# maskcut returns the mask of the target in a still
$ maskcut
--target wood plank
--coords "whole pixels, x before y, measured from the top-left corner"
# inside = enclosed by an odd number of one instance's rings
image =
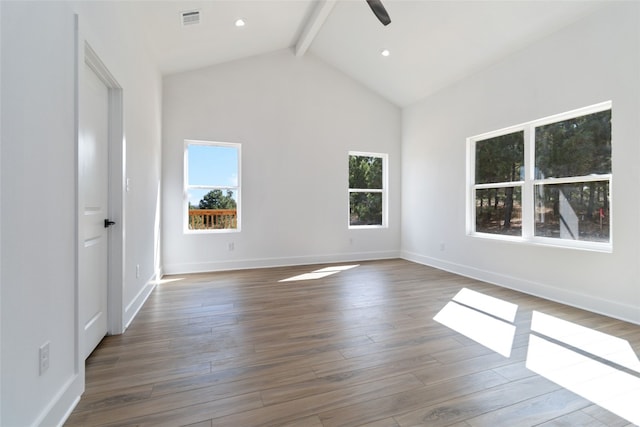
[[[320,416],[324,426],[356,426],[364,422],[370,422],[399,414],[419,408],[426,402],[434,402],[445,401],[481,390],[489,389],[497,385],[506,383],[508,380],[490,371],[483,372],[455,378],[435,384],[428,385],[418,389],[397,393],[379,398],[374,398],[358,403],[340,408],[335,410],[322,412]]]
[[[392,377],[346,387],[338,386],[332,391],[292,400],[277,404],[265,406],[265,407],[232,415],[214,420],[214,424],[230,426],[247,426],[256,425],[276,427],[295,419],[348,405],[349,402],[355,402],[368,401],[380,397],[394,394],[405,391],[413,391],[425,386],[409,373]]]
[[[537,427],[572,427],[576,426],[585,427],[609,427],[609,426],[588,415],[582,411],[575,411],[575,412],[562,416],[541,424]]]
[[[589,402],[577,395],[565,389],[561,389],[538,396],[521,402],[488,412],[482,415],[465,420],[472,427],[506,425],[522,425],[533,426],[541,423],[575,411],[584,407],[589,406]]]
[[[456,422],[460,422],[476,416],[491,412],[512,404],[537,396],[549,393],[560,388],[541,377],[532,377],[527,379],[514,382],[507,382],[498,386],[483,390],[456,398],[447,400],[440,404],[433,404],[396,416],[395,419],[400,426],[411,426],[426,425],[434,427],[448,426]]]

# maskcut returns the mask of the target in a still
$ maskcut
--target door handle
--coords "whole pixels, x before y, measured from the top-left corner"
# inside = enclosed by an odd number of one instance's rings
[[[111,226],[116,224],[115,221],[112,221],[108,219],[104,219],[104,228],[107,228]]]

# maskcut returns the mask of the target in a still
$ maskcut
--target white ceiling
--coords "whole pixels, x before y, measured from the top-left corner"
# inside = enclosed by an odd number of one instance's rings
[[[364,0],[338,0],[321,26],[307,51],[332,65],[399,106],[406,106],[454,82],[595,11],[607,1],[533,1],[382,0],[393,22],[386,27],[379,23]],[[200,1],[146,1],[126,3],[143,33],[162,73],[170,74],[287,48],[295,46],[319,4],[318,0],[204,0]],[[201,24],[185,27],[181,26],[180,11],[200,9]],[[236,28],[233,23],[239,16],[246,20],[246,27]],[[379,54],[384,47],[392,53],[386,58]]]

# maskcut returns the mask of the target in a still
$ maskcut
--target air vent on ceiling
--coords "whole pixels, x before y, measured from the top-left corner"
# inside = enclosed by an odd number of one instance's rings
[[[200,22],[200,11],[198,10],[192,10],[188,11],[182,11],[181,14],[181,21],[183,26],[187,26],[199,24]]]

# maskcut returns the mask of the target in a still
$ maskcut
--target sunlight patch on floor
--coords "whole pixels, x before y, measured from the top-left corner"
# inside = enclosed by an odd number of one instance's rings
[[[516,329],[514,325],[499,319],[514,320],[517,309],[517,305],[464,288],[433,318],[438,322],[462,334],[484,346],[506,357],[510,356]]]
[[[295,281],[314,280],[329,276],[334,274],[354,268],[360,265],[342,265],[340,266],[333,266],[327,267],[310,272],[290,277],[285,279],[279,280],[279,283],[286,282]]]
[[[515,304],[465,288],[463,288],[454,296],[452,300],[457,302],[474,308],[481,311],[502,319],[509,322],[514,322],[518,307],[516,304]]]
[[[528,343],[526,366],[530,370],[635,424],[640,425],[640,360],[627,340],[536,311],[532,311],[531,332]],[[513,304],[463,287],[433,319],[506,357],[510,357],[516,330],[513,324],[518,307]]]
[[[629,342],[623,339],[576,324],[559,318],[534,311],[532,318],[531,330],[589,353],[640,373],[640,362]]]
[[[635,424],[640,425],[640,378],[625,372],[537,336],[530,335],[526,367],[536,373],[565,388],[618,415]]]

